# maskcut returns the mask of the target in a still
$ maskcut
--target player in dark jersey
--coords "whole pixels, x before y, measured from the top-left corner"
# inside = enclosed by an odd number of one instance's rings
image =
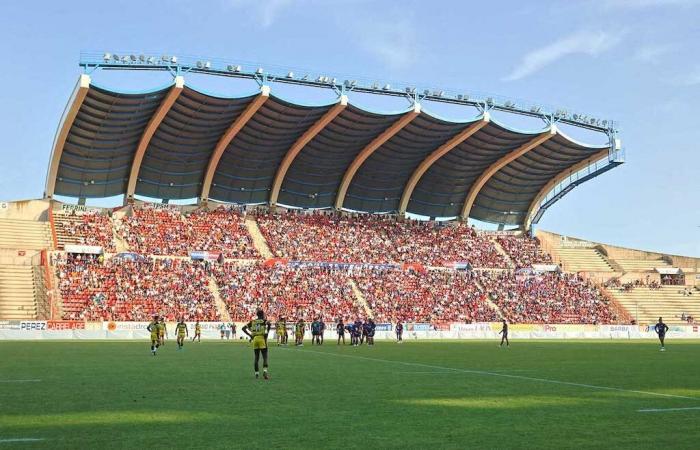
[[[509,347],[508,332],[508,326],[507,322],[504,318],[502,322],[503,323],[502,328],[502,330],[498,333],[502,335],[501,342],[499,346],[500,347],[502,347],[505,340],[505,342],[507,347]]]
[[[374,344],[374,337],[376,328],[376,324],[374,323],[373,319],[369,319],[367,323],[367,342],[369,346],[373,346]]]
[[[661,344],[661,348],[660,351],[665,351],[665,346],[664,342],[665,338],[665,335],[669,328],[668,327],[665,323],[663,323],[662,317],[659,317],[658,323],[655,325],[654,329],[657,334]]]
[[[361,320],[357,319],[354,323],[354,328],[353,328],[355,336],[355,345],[358,346],[362,344],[362,342],[363,324]]]
[[[325,323],[322,318],[319,319],[320,325],[320,344],[322,345],[324,342],[324,336],[326,327]]]
[[[312,345],[320,345],[321,343],[320,339],[321,329],[321,324],[318,318],[313,321],[311,325],[312,339]]]
[[[254,353],[254,363],[255,379],[259,378],[259,360],[261,353],[263,357],[263,379],[269,379],[268,368],[268,356],[267,339],[271,326],[269,322],[265,318],[264,311],[261,309],[257,309],[256,314],[257,318],[250,321],[242,328],[243,333],[250,337]]]
[[[345,326],[342,319],[338,319],[338,321],[336,325],[336,329],[338,336],[337,345],[341,345],[340,344],[342,338],[343,345],[345,345]]]
[[[401,343],[403,342],[402,338],[403,330],[403,325],[399,320],[396,325],[396,331],[395,329],[397,339],[397,343]]]

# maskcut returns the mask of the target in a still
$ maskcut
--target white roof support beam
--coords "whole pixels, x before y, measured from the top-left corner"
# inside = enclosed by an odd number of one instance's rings
[[[540,204],[542,201],[552,189],[568,177],[589,166],[601,160],[609,157],[610,152],[607,148],[596,153],[587,159],[567,168],[558,174],[542,187],[531,203],[525,216],[524,229],[529,230],[532,224],[532,219],[539,209]]]
[[[59,165],[67,137],[88,92],[91,80],[89,76],[85,74],[81,74],[62,116],[61,121],[54,139],[48,172],[45,186],[44,197],[49,199],[53,197],[56,183]]]
[[[379,148],[418,116],[421,112],[421,108],[420,104],[416,103],[412,111],[405,114],[366,146],[356,157],[345,172],[337,193],[335,207],[338,211],[342,209],[347,191],[356,173],[364,162]]]
[[[236,136],[245,126],[248,122],[270,97],[270,86],[263,85],[258,95],[250,102],[246,108],[234,121],[218,141],[212,153],[205,173],[199,200],[199,204],[207,204],[210,191],[216,171],[218,167],[220,160],[226,149]]]
[[[510,163],[555,136],[557,133],[557,127],[553,125],[547,131],[538,135],[533,139],[502,157],[486,169],[472,185],[466,197],[460,216],[463,221],[468,220],[473,205],[479,193],[483,187],[491,178],[497,172]]]
[[[296,157],[309,142],[317,135],[345,109],[348,103],[348,97],[345,95],[341,95],[339,102],[332,107],[319,119],[290,147],[280,165],[275,176],[271,190],[269,203],[272,207],[276,206],[283,181],[289,168]]]
[[[153,136],[171,108],[184,89],[184,78],[176,75],[174,84],[162,101],[159,107],[151,118],[141,137],[135,153],[131,168],[125,196],[125,203],[133,200],[140,170],[141,164],[145,155],[146,151]]]
[[[443,144],[424,159],[421,163],[415,170],[408,181],[403,191],[399,206],[399,215],[405,214],[413,192],[418,183],[422,177],[436,161],[464,142],[470,137],[490,122],[490,115],[487,111],[480,120],[472,124]]]

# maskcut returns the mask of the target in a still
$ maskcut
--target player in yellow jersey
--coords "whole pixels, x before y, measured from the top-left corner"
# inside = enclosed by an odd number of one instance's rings
[[[165,343],[165,339],[167,336],[167,329],[165,321],[163,316],[161,316],[159,324],[160,325],[159,332],[159,344],[163,347]]]
[[[277,345],[287,345],[287,336],[286,321],[284,317],[280,317],[276,323],[276,329]]]
[[[182,317],[176,326],[176,331],[178,350],[181,350],[184,346],[184,341],[187,335],[188,338],[188,330],[187,326],[184,321]]]
[[[241,329],[246,335],[250,337],[254,353],[254,363],[255,379],[259,378],[259,360],[261,353],[263,357],[263,376],[265,380],[269,379],[268,368],[268,356],[267,339],[271,326],[269,322],[265,318],[264,311],[261,309],[257,309],[256,314],[257,318],[250,321]]]
[[[304,320],[300,318],[296,324],[295,325],[295,345],[298,346],[303,346],[303,340],[305,329],[305,324]]]
[[[151,351],[154,357],[156,355],[156,351],[160,345],[159,341],[160,323],[157,314],[146,328],[150,332],[151,344]]]
[[[201,344],[201,326],[198,320],[197,322],[196,320],[195,327],[194,335],[192,341],[193,342],[194,342],[196,338]]]

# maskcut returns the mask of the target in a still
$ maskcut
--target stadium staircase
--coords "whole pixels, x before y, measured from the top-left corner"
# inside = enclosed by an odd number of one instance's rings
[[[30,220],[8,219],[0,219],[0,248],[21,249],[34,249],[38,250],[43,249],[50,249],[53,247],[50,227],[47,222],[43,222]]]
[[[231,318],[225,303],[221,297],[217,283],[215,277],[212,275],[209,276],[208,287],[209,291],[211,292],[213,296],[215,301],[215,305],[220,316],[222,321],[227,323],[232,322]]]
[[[692,295],[683,295],[684,286],[663,286],[659,289],[652,290],[645,286],[641,286],[628,291],[621,291],[617,289],[608,289],[609,293],[628,311],[631,317],[636,319],[639,324],[655,324],[659,317],[663,317],[665,322],[678,324],[685,323],[681,318],[682,312],[695,318],[700,318],[700,292],[696,289],[691,290]]]
[[[37,304],[36,299],[37,289],[34,277],[34,268],[30,265],[0,265],[0,319],[9,320],[33,320],[37,318]]]
[[[512,268],[516,268],[514,263],[508,254],[494,237],[491,237],[490,239],[494,246],[497,252],[502,255],[506,262],[509,268],[514,269]]]
[[[268,245],[257,224],[254,217],[249,216],[245,218],[245,224],[252,239],[254,245],[258,252],[262,257],[266,259],[273,258],[274,256],[270,250]]]
[[[575,272],[615,272],[614,268],[607,259],[598,249],[592,248],[569,248],[559,247],[557,252],[562,262],[563,268],[568,271]]]
[[[356,303],[363,308],[368,318],[374,318],[373,313],[366,300],[363,294],[357,285],[354,280],[350,279],[349,281],[350,285],[355,297]]]
[[[119,224],[126,214],[125,210],[121,210],[114,213],[111,221],[112,227],[112,231],[115,248],[117,253],[128,252],[130,251],[129,247],[127,243],[121,236],[118,232],[118,228]]]
[[[496,303],[493,302],[488,294],[484,295],[484,297],[486,304],[488,305],[493,309],[501,321],[505,318],[502,312]],[[481,283],[477,280],[475,280],[475,283],[478,288],[483,292],[487,292],[487,291]]]

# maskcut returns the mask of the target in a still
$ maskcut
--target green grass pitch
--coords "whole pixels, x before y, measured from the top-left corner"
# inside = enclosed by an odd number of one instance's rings
[[[697,342],[669,340],[666,353],[661,353],[655,341],[516,341],[510,349],[499,349],[494,341],[379,342],[375,347],[338,347],[328,340],[323,347],[283,348],[270,346],[270,381],[253,379],[252,350],[241,341],[189,343],[179,352],[172,340],[152,358],[147,342],[0,342],[0,448],[100,448],[366,448],[659,448],[700,448],[700,354]]]

